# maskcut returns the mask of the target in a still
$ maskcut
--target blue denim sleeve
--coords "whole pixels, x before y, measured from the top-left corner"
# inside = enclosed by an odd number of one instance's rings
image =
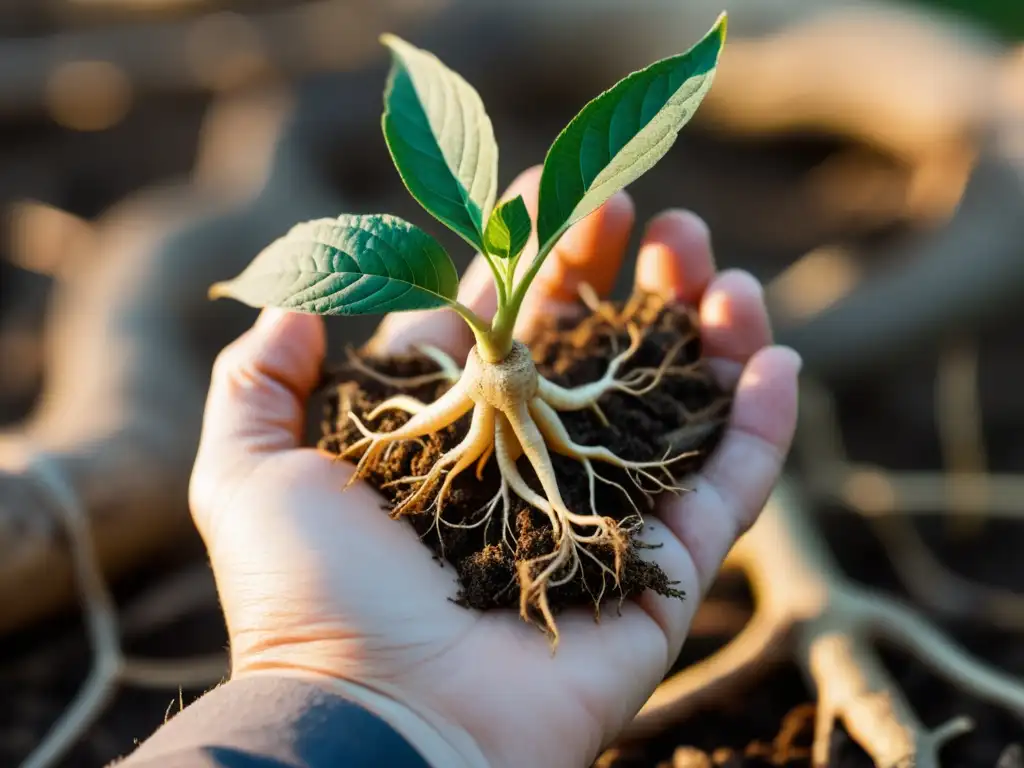
[[[235,680],[216,688],[171,718],[133,753],[116,766],[120,768],[367,768],[372,765],[393,768],[430,768],[426,762],[397,731],[369,711],[310,682],[283,677],[266,676]]]

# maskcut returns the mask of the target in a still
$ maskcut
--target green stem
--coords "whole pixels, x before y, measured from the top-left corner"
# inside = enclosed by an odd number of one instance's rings
[[[498,307],[502,306],[507,302],[508,296],[506,288],[505,279],[497,265],[486,250],[482,250],[481,254],[487,263],[491,271],[496,290],[498,302]]]
[[[509,265],[508,275],[502,275],[486,250],[481,251],[494,276],[498,300],[497,311],[489,327],[483,320],[465,306],[457,303],[453,307],[469,324],[475,335],[478,349],[487,362],[496,363],[504,359],[511,351],[516,320],[527,292],[540,267],[564,232],[564,228],[554,234],[541,248],[518,285],[513,286],[516,260]]]
[[[456,301],[451,304],[451,308],[462,317],[473,332],[478,350],[487,362],[498,362],[505,358],[511,350],[511,336],[508,337],[507,344],[493,332],[487,322],[469,308]]]
[[[468,307],[457,301],[453,301],[449,307],[463,318],[468,324],[475,335],[489,332],[489,327],[486,321],[474,312]]]
[[[489,332],[490,339],[497,350],[503,351],[502,358],[511,350],[512,346],[514,329],[518,308],[506,304],[499,306],[491,325]]]
[[[508,316],[502,325],[509,325],[507,329],[510,334],[526,294],[544,261],[551,252],[565,230],[563,227],[558,231],[543,245],[518,284],[511,293],[511,297],[505,306]],[[499,324],[501,314],[500,310],[492,328]]]

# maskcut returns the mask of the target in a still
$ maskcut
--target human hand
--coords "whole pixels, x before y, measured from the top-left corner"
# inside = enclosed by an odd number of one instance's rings
[[[453,568],[440,568],[410,526],[389,519],[375,490],[360,482],[341,492],[354,468],[299,445],[306,401],[317,382],[326,344],[320,317],[266,310],[252,329],[222,352],[215,367],[191,490],[192,511],[210,554],[231,641],[232,678],[271,673],[315,678],[378,713],[436,765],[587,765],[636,713],[677,657],[697,606],[735,540],[755,519],[779,474],[795,425],[799,358],[790,350],[772,346],[761,286],[745,272],[715,271],[706,226],[692,214],[677,211],[661,214],[649,224],[638,256],[636,286],[700,306],[704,351],[723,383],[736,389],[729,430],[698,476],[689,480],[692,493],[663,500],[657,514],[663,524],[646,528],[640,538],[661,547],[646,551],[687,594],[685,601],[646,593],[595,624],[591,611],[567,612],[559,617],[560,647],[553,657],[546,636],[511,611],[473,612],[450,602],[457,590]],[[581,281],[606,294],[614,283],[634,220],[632,202],[621,192],[565,235],[543,268],[520,315],[517,335],[526,337],[540,316],[572,311]],[[377,353],[400,352],[428,342],[463,360],[473,341],[461,320],[444,312],[398,314],[386,318],[370,347]],[[494,311],[495,300],[489,274],[479,257],[462,281],[459,299],[486,318]],[[507,196],[521,194],[535,213],[539,170],[531,169],[514,182]]]

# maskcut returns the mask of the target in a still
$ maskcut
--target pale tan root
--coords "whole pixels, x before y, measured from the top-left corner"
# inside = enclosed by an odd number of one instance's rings
[[[419,484],[417,490],[392,510],[391,516],[396,518],[401,516],[431,492],[443,474],[447,473],[444,481],[432,504],[435,509],[435,522],[440,519],[445,498],[454,479],[475,461],[493,441],[494,419],[494,410],[486,406],[479,405],[474,408],[470,427],[466,435],[460,443],[448,451],[434,464],[426,475],[404,478],[387,484],[383,487],[401,484]]]
[[[908,472],[852,463],[846,455],[834,399],[823,387],[805,381],[801,398],[801,419],[806,425],[796,446],[815,483],[811,490],[821,499],[836,499],[864,515],[889,553],[893,568],[912,598],[932,612],[955,620],[985,622],[1005,631],[1024,631],[1024,595],[993,585],[978,583],[948,569],[931,551],[918,532],[911,516],[945,511],[954,513],[961,522],[969,513],[981,518],[991,515],[1021,516],[1024,481],[1020,476],[980,472],[975,468],[950,467],[953,472]],[[977,446],[977,425],[962,425],[967,448],[943,447],[944,454],[974,453]],[[977,407],[974,386],[959,386],[971,390],[958,406],[975,420]],[[944,443],[954,438],[946,433],[959,431],[948,426],[939,431]]]
[[[594,470],[589,458],[573,452],[571,448],[572,442],[556,413],[539,398],[535,398],[530,407],[533,416],[544,437],[550,444],[552,449],[561,454],[577,459],[582,465],[587,475],[589,496],[592,513],[598,516],[596,500],[596,479],[620,490],[634,509],[638,519],[638,523],[642,525],[642,514],[632,497],[622,485],[602,476]]]
[[[610,325],[617,328],[621,323],[617,308],[612,302],[602,300],[599,295],[589,283],[581,282],[577,289],[579,297],[582,302],[593,314],[601,317]]]
[[[652,308],[658,310],[667,303],[667,298],[646,292],[634,291],[622,307],[617,307],[613,301],[605,300],[601,298],[590,284],[584,282],[580,284],[577,290],[580,300],[592,313],[601,317],[614,329],[618,330],[627,326],[631,320],[635,320],[645,310],[645,305],[653,300]]]
[[[1024,684],[1002,671],[992,668],[969,654],[911,609],[889,598],[874,594],[870,599],[860,603],[861,618],[876,634],[892,643],[900,646],[962,689],[975,696],[1024,716]]]
[[[558,410],[579,410],[589,407],[610,391],[628,391],[628,384],[615,378],[621,366],[631,358],[639,348],[643,338],[641,332],[630,323],[627,327],[631,342],[628,348],[611,360],[604,375],[597,381],[570,389],[562,387],[538,375],[539,395]]]
[[[373,432],[366,428],[355,414],[350,412],[349,417],[364,436],[354,443],[339,455],[339,459],[345,459],[364,451],[349,482],[353,482],[362,476],[367,466],[379,456],[381,450],[391,443],[419,438],[444,428],[455,422],[473,408],[474,402],[468,396],[464,382],[460,380],[427,409],[415,415],[407,422],[396,430],[386,433]]]
[[[553,649],[557,647],[560,637],[557,625],[550,607],[548,596],[548,584],[551,574],[564,567],[565,561],[575,553],[575,547],[566,535],[559,542],[556,552],[551,555],[528,561],[522,561],[517,564],[517,577],[520,587],[520,616],[527,621],[533,620],[530,614],[531,607],[539,611],[543,620],[543,626],[550,636]],[[548,562],[540,574],[534,576],[533,571],[535,566]]]
[[[413,501],[419,499],[433,487],[445,469],[452,467],[446,476],[445,483],[438,492],[432,505],[435,512],[434,525],[442,524],[454,528],[470,529],[490,524],[499,503],[502,504],[503,541],[512,549],[509,537],[513,532],[509,518],[511,510],[511,501],[507,476],[513,476],[513,481],[525,484],[514,464],[519,455],[517,443],[514,449],[508,445],[506,436],[496,423],[496,410],[486,405],[478,405],[475,410],[469,431],[460,444],[443,455],[427,475],[402,479],[389,484],[410,483],[420,483],[420,487],[414,495],[404,501],[401,506],[392,511],[392,516],[398,516]],[[444,500],[450,488],[451,481],[475,462],[481,463],[492,453],[497,453],[499,466],[502,470],[501,483],[498,493],[477,511],[484,514],[473,522],[461,523],[452,523],[442,518]],[[553,526],[560,525],[559,520],[551,510],[549,517]]]
[[[601,461],[625,470],[638,489],[647,496],[651,496],[652,492],[642,486],[637,476],[642,477],[654,483],[656,487],[654,493],[666,492],[679,493],[686,489],[674,484],[673,479],[668,467],[677,461],[697,455],[694,451],[683,452],[673,457],[657,461],[638,462],[622,459],[603,446],[584,446],[573,441],[553,408],[539,397],[529,403],[529,411],[551,448],[557,452],[580,461],[587,472],[592,490],[594,477],[608,484],[622,487],[604,478],[593,470],[590,460]],[[661,469],[670,480],[665,482],[654,474],[650,469]]]
[[[368,421],[374,421],[383,413],[390,410],[399,410],[412,415],[417,415],[429,407],[428,404],[410,396],[400,394],[387,399],[378,405],[365,416]]]
[[[470,429],[465,440],[467,444],[465,451],[451,471],[447,475],[438,494],[437,502],[439,507],[446,497],[455,478],[473,464],[482,461],[486,455],[493,451],[495,423],[495,413],[494,409],[479,404],[475,409]]]
[[[596,401],[590,405],[591,409],[598,418],[602,425],[602,426],[606,427],[610,426],[610,422],[600,405]]]
[[[476,467],[475,474],[478,481],[482,481],[484,472],[486,468],[486,466],[494,451],[494,446],[492,442],[480,457]]]
[[[417,348],[420,352],[437,364],[441,372],[445,374],[447,380],[453,384],[458,381],[462,373],[462,367],[457,364],[452,357],[438,347],[431,345],[419,345]]]
[[[521,447],[507,418],[502,413],[497,419],[495,454],[501,473],[509,488],[530,505],[545,513],[551,522],[556,548],[553,553],[533,560],[520,562],[517,567],[517,576],[520,586],[520,612],[523,618],[529,620],[531,606],[539,611],[554,644],[558,643],[558,631],[547,597],[547,584],[553,574],[565,566],[570,557],[575,561],[570,572],[575,573],[578,557],[568,524],[562,520],[547,499],[531,490],[519,472],[509,448],[513,443]],[[540,565],[544,566],[539,574],[534,577],[533,570]],[[507,505],[505,511],[507,516],[509,510]]]
[[[457,385],[462,371],[446,353],[429,345],[422,345],[418,349],[441,367],[441,371],[414,377],[393,377],[380,373],[364,363],[351,349],[347,350],[349,361],[348,366],[383,384],[397,389],[412,388],[439,381],[449,381]],[[438,405],[444,397],[430,405],[407,394],[397,394],[379,404],[366,415],[367,421],[374,421],[383,413],[390,410],[400,410],[414,417]],[[364,435],[370,434],[363,427],[357,418],[352,416]],[[435,430],[428,430],[424,435]],[[347,450],[342,458],[347,456]]]
[[[523,478],[512,456],[511,446],[522,449],[504,414],[498,414],[495,441],[495,455],[501,474],[512,492],[532,506],[546,514],[552,526],[554,536],[556,540],[561,536],[564,525],[563,518],[545,497],[533,491]]]
[[[463,450],[452,468],[448,471],[433,503],[435,514],[435,526],[442,522],[443,506],[455,478],[481,458],[487,450],[493,449],[495,422],[495,410],[479,404],[474,411],[470,429],[462,444]]]
[[[818,702],[812,750],[812,762],[815,768],[828,768],[831,762],[832,733],[836,722],[841,721],[852,738],[862,745],[877,765],[913,768],[939,768],[938,752],[947,741],[972,730],[973,724],[969,718],[959,716],[931,731],[921,724],[907,702],[896,691],[896,685],[871,648],[867,646],[855,631],[824,631],[813,638],[807,648],[807,666],[817,686]]]
[[[223,656],[198,657],[194,659],[148,659],[127,657],[121,649],[118,616],[113,599],[104,581],[88,525],[86,513],[58,466],[46,456],[39,456],[29,469],[33,479],[55,508],[68,535],[77,585],[86,611],[86,626],[95,659],[93,667],[74,700],[22,764],[22,768],[48,768],[59,763],[82,733],[98,718],[120,683],[150,688],[175,688],[192,685],[210,685],[223,679],[228,671]]]
[[[569,582],[580,571],[580,552],[595,562],[603,572],[611,576],[617,587],[621,576],[623,558],[628,545],[628,537],[615,520],[597,515],[579,515],[568,509],[561,496],[543,436],[534,421],[526,404],[520,403],[498,417],[498,434],[502,435],[501,444],[496,445],[496,454],[502,474],[512,490],[530,505],[547,514],[552,523],[555,548],[553,553],[518,564],[521,615],[529,620],[531,607],[538,610],[555,648],[558,642],[558,631],[549,604],[547,594],[549,589]],[[543,497],[529,488],[515,465],[505,454],[504,447],[515,440],[534,468],[544,493]],[[614,558],[614,568],[610,568],[582,546],[586,544],[611,547]],[[580,534],[574,526],[596,529],[592,534]],[[595,610],[604,592],[603,585],[600,595],[595,597]]]
[[[558,411],[572,411],[590,408],[596,413],[603,424],[607,425],[608,421],[598,402],[606,394],[617,391],[637,397],[647,394],[659,385],[666,376],[690,373],[697,369],[698,363],[673,367],[672,362],[689,340],[681,340],[669,350],[657,368],[645,367],[632,369],[624,378],[616,378],[619,370],[638,350],[643,340],[643,335],[632,323],[625,325],[632,341],[627,349],[613,358],[602,378],[597,381],[571,388],[566,388],[548,380],[542,376],[538,376],[538,396]]]
[[[348,362],[346,366],[384,385],[397,389],[411,389],[437,382],[444,381],[455,383],[461,375],[461,369],[448,354],[438,348],[431,345],[420,345],[416,349],[439,366],[439,371],[410,377],[396,377],[381,373],[368,365],[350,347],[346,352]]]
[[[556,547],[554,552],[520,565],[521,605],[525,619],[527,615],[526,608],[533,602],[542,610],[546,620],[550,620],[546,598],[547,588],[566,583],[574,577],[579,567],[578,544],[583,543],[603,543],[611,536],[602,531],[589,536],[581,536],[574,531],[570,522],[566,519],[564,503],[557,507],[548,499],[532,490],[522,477],[516,465],[503,458],[502,452],[498,451],[499,464],[511,490],[530,505],[546,514],[552,525]],[[516,439],[507,419],[501,416],[501,427],[507,441]],[[557,581],[553,580],[554,574],[568,565],[568,570]],[[534,566],[546,564],[538,575],[532,576]],[[551,620],[548,628],[557,639],[557,630]],[[593,524],[604,527],[605,521],[598,519]],[[529,576],[524,582],[523,574]],[[611,569],[603,566],[611,574]]]
[[[477,509],[471,517],[476,515],[482,513],[482,516],[474,522],[454,523],[438,518],[435,519],[435,524],[442,523],[448,527],[469,530],[485,525],[485,532],[493,520],[493,516],[498,504],[504,501],[506,495],[504,491],[505,486],[503,482],[501,489],[486,503]]]
[[[521,454],[521,448],[510,433],[511,429],[500,414],[496,416],[494,449],[494,453],[501,478],[501,491],[503,510],[502,535],[503,541],[511,550],[515,535],[511,520],[511,491],[508,478],[508,472],[516,469],[516,462]]]
[[[452,525],[442,519],[444,502],[455,478],[475,463],[477,477],[481,477],[491,454],[496,456],[502,481],[499,493],[480,509],[481,517],[453,527],[488,525],[502,504],[502,540],[509,543],[512,492],[549,517],[555,550],[518,566],[522,616],[529,619],[531,607],[540,612],[543,624],[557,645],[558,635],[547,597],[548,589],[568,583],[580,572],[582,556],[590,558],[618,587],[630,534],[642,524],[642,514],[626,488],[595,471],[592,460],[622,468],[649,502],[655,492],[684,490],[675,486],[668,466],[693,452],[648,462],[627,461],[602,446],[584,446],[573,442],[555,410],[590,408],[607,422],[597,400],[611,390],[642,396],[673,371],[671,364],[684,344],[671,349],[657,369],[635,369],[623,378],[616,378],[619,370],[639,349],[643,336],[634,324],[626,323],[631,345],[613,358],[602,380],[574,389],[564,389],[538,376],[527,349],[518,343],[501,366],[483,363],[472,350],[465,369],[451,389],[430,406],[402,393],[379,404],[367,417],[372,420],[386,410],[399,409],[413,415],[407,423],[390,433],[371,432],[353,413],[348,414],[364,437],[342,452],[341,459],[362,453],[353,479],[361,477],[369,464],[400,441],[417,439],[444,428],[473,408],[471,428],[459,445],[445,453],[427,474],[394,482],[419,484],[418,488],[391,512],[396,517],[421,504],[444,477],[433,503],[435,525]],[[561,496],[547,444],[582,463],[588,479],[591,514],[580,514],[569,509]],[[636,520],[620,522],[597,513],[596,480],[618,488],[636,509]],[[533,492],[519,472],[515,462],[522,453],[530,461],[544,493]],[[391,387],[427,383],[422,377],[402,380],[367,373]],[[609,546],[614,558],[614,568],[603,563],[587,546]],[[449,359],[437,359],[440,369],[454,375],[459,371]],[[606,582],[603,577],[595,609],[604,595]],[[365,374],[371,369],[352,357]],[[654,484],[654,490],[647,489],[641,480]]]
[[[580,515],[571,511],[563,501],[554,473],[553,466],[544,438],[533,418],[526,403],[517,403],[502,414],[509,425],[524,454],[530,462],[536,474],[546,497],[545,502],[565,523],[596,528],[598,532],[589,537],[573,536],[579,542],[597,543],[611,538],[611,531],[619,526],[615,520],[597,515]],[[538,496],[523,483],[523,488],[533,496]],[[536,506],[535,502],[523,499]]]

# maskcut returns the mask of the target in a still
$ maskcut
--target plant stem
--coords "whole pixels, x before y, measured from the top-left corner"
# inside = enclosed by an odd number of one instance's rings
[[[536,256],[514,290],[509,300],[509,305],[514,317],[518,312],[526,293],[544,261],[551,252],[565,230],[563,229],[557,232],[546,242],[540,247]]]
[[[506,357],[511,350],[512,346],[515,323],[527,292],[541,266],[564,232],[564,228],[557,232],[543,245],[518,284],[513,287],[515,268],[518,258],[510,265],[506,282],[498,273],[490,257],[485,253],[484,255],[495,274],[495,281],[498,293],[498,308],[489,329],[482,331],[464,314],[476,336],[479,348],[488,362],[498,362]],[[466,312],[470,312],[468,308],[462,307]]]
[[[496,290],[499,307],[505,305],[508,299],[508,291],[506,287],[507,278],[502,273],[495,262],[493,257],[486,250],[482,248],[480,252],[490,269]]]
[[[557,231],[539,248],[538,252],[520,281],[510,292],[510,296],[508,301],[507,312],[512,320],[507,322],[510,334],[525,296],[538,272],[541,266],[567,229],[568,228],[564,226]],[[497,316],[493,325],[497,326],[499,320]]]
[[[491,325],[489,334],[491,343],[501,354],[498,360],[503,359],[511,349],[515,324],[525,296],[542,263],[553,248],[561,233],[557,233],[542,247],[519,283],[513,287],[512,282],[514,278],[515,263],[510,267],[507,293],[508,299],[504,301],[499,300],[497,311]]]
[[[511,350],[515,323],[518,312],[518,307],[511,304],[499,305],[488,333],[491,342],[500,355],[499,360],[503,359]]]
[[[511,336],[508,342],[507,347],[497,338],[485,320],[460,302],[453,301],[450,308],[462,317],[473,332],[478,349],[488,362],[497,362],[503,359],[511,349]]]

